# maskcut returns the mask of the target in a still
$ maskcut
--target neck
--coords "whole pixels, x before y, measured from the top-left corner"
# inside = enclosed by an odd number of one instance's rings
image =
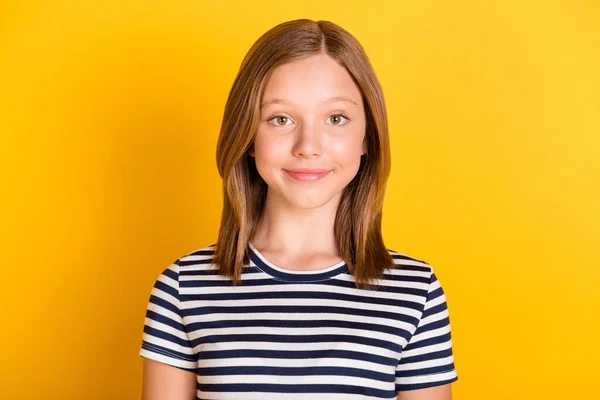
[[[334,233],[335,217],[341,195],[339,194],[328,202],[319,207],[313,208],[296,208],[267,192],[267,196],[263,213],[258,224],[255,235],[251,242],[256,249],[291,254],[319,253],[339,256]]]

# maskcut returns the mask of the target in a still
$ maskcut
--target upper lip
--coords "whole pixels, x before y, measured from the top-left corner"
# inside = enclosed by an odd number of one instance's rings
[[[284,169],[287,171],[297,173],[314,174],[328,173],[330,170],[322,169],[317,169],[299,168],[296,168],[292,169]]]

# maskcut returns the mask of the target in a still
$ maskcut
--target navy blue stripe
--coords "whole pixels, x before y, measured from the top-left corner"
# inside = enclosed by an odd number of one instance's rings
[[[146,350],[154,352],[172,357],[185,361],[196,362],[197,360],[196,355],[190,355],[183,353],[170,349],[145,341],[142,341],[142,348],[146,349]]]
[[[428,292],[428,300],[432,300],[442,295],[443,293],[441,286],[436,289]],[[432,283],[434,283],[433,281]]]
[[[210,392],[234,392],[238,393],[257,392],[280,393],[313,393],[360,394],[377,398],[388,399],[395,398],[396,394],[394,391],[389,391],[351,385],[341,385],[309,384],[303,385],[289,384],[285,385],[279,384],[199,384],[197,386],[198,390]]]
[[[227,314],[232,313],[263,313],[267,312],[274,313],[312,313],[316,314],[323,313],[328,313],[357,316],[384,318],[401,321],[414,324],[418,324],[418,319],[408,315],[386,311],[333,306],[299,305],[269,305],[247,306],[241,305],[237,307],[225,306],[211,306],[190,308],[185,310],[184,316],[194,316],[221,313]]]
[[[398,275],[384,274],[384,279],[390,281],[414,282],[424,283],[425,284],[429,284],[430,280],[429,277],[413,276],[402,275]]]
[[[146,317],[154,321],[156,321],[169,326],[182,332],[186,332],[183,324],[177,321],[173,320],[165,315],[159,314],[149,309],[148,309],[146,313]]]
[[[242,300],[283,299],[321,299],[345,301],[354,302],[364,304],[375,304],[407,308],[421,312],[424,304],[391,297],[384,298],[368,296],[364,296],[357,294],[348,294],[332,292],[300,291],[274,291],[252,292],[232,292],[223,293],[205,293],[201,292],[188,295],[184,294],[180,295],[181,302],[196,301],[210,301],[229,300],[227,301]]]
[[[209,258],[205,259],[199,259],[201,260],[195,259],[188,260],[182,259],[178,260],[177,263],[180,267],[186,267],[196,265],[201,265],[212,264],[212,258]],[[216,266],[215,269],[216,271]]]
[[[218,269],[214,268],[210,268],[208,269],[202,269],[194,270],[196,269],[184,270],[179,271],[181,276],[214,276],[216,280],[221,278]],[[257,274],[262,272],[254,266],[247,266],[242,268],[242,274],[246,275],[247,274],[253,274],[253,273]]]
[[[410,343],[406,346],[404,350],[406,351],[415,349],[428,346],[448,342],[451,338],[451,333],[447,333],[442,335],[422,340],[414,343]]]
[[[419,334],[425,332],[445,327],[449,325],[449,319],[450,318],[446,317],[444,318],[439,320],[419,327],[415,334]]]
[[[389,253],[391,250],[392,254],[391,255],[393,259],[404,260],[422,263],[424,264],[428,264],[426,261],[414,258],[406,255],[400,254],[398,254],[392,250],[388,249]]]
[[[169,267],[165,269],[162,274],[174,280],[174,281],[178,281],[178,274],[170,267]]]
[[[312,271],[308,274],[298,274],[290,272],[284,272],[273,268],[266,263],[256,254],[254,250],[250,249],[250,258],[256,265],[261,270],[277,279],[282,279],[287,281],[300,282],[314,282],[328,279],[332,277],[349,271],[345,263],[331,270],[319,273],[318,271]]]
[[[265,366],[228,366],[226,367],[218,367],[198,368],[198,374],[202,376],[235,375],[262,375],[285,376],[318,376],[322,375],[345,376],[351,376],[375,380],[383,382],[395,382],[395,375],[381,373],[358,368],[344,367],[321,366],[307,367],[283,367],[277,366],[273,367]]]
[[[230,350],[210,351],[204,350],[198,353],[198,359],[202,360],[232,358],[263,358],[286,359],[304,359],[335,358],[364,361],[389,366],[397,366],[397,359],[374,354],[348,350],[332,350],[332,349],[300,351],[272,350],[238,349]]]
[[[347,281],[336,279],[332,279],[315,282],[299,282],[279,281],[272,278],[266,278],[264,279],[255,279],[243,280],[240,286],[249,287],[260,287],[265,286],[272,287],[275,281],[279,284],[283,285],[298,284],[317,285],[356,289],[355,283],[351,281]],[[204,287],[231,287],[230,281],[226,280],[186,280],[179,283],[180,288],[192,288],[199,291]],[[425,297],[427,294],[427,289],[419,289],[415,288],[380,285],[376,291],[381,292],[400,294],[405,294]]]
[[[444,380],[439,380],[431,382],[415,384],[395,384],[396,391],[404,391],[422,389],[430,387],[440,386],[446,384],[454,382],[458,380],[458,376],[454,376],[456,377],[450,379]]]
[[[421,354],[414,356],[408,357],[404,357],[400,360],[399,365],[419,362],[428,361],[436,359],[448,357],[452,355],[452,351],[449,347],[449,349],[442,350],[428,353]]]
[[[396,326],[352,321],[323,319],[309,320],[291,320],[257,319],[249,319],[245,320],[224,320],[192,323],[187,325],[189,331],[212,329],[251,327],[295,328],[339,328],[358,329],[401,336],[405,338],[411,337],[409,332]]]
[[[428,375],[442,373],[450,371],[454,369],[454,363],[444,365],[417,369],[411,370],[397,371],[395,376],[402,377],[410,377]]]
[[[155,288],[167,293],[176,298],[178,297],[178,293],[177,289],[161,281],[157,280],[154,286]]]
[[[448,308],[445,302],[443,302],[439,304],[424,311],[422,316],[421,319],[423,319],[433,315],[435,315],[444,311]]]
[[[200,249],[190,253],[184,257],[181,258],[184,258],[188,256],[205,256],[214,255],[215,249],[214,251],[214,246],[207,246],[209,247],[213,247],[213,249]]]
[[[180,315],[180,309],[175,305],[166,300],[161,298],[154,295],[151,295],[149,300],[149,304],[150,303],[157,305],[175,313],[175,314]]]
[[[145,324],[143,331],[148,334],[155,337],[174,343],[180,346],[190,348],[191,346],[189,341],[178,337],[169,333],[159,330]]]
[[[403,350],[400,344],[378,339],[348,335],[322,334],[313,334],[304,336],[294,335],[280,335],[258,334],[225,334],[223,335],[211,335],[198,338],[192,341],[193,347],[208,343],[237,342],[263,342],[286,343],[308,343],[339,342],[352,343],[388,349],[399,353]]]

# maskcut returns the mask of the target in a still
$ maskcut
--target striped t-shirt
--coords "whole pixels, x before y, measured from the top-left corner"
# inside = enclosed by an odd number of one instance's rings
[[[376,280],[377,290],[356,289],[353,276],[343,261],[322,270],[296,271],[281,268],[271,263],[250,244],[250,264],[244,266],[241,285],[233,286],[228,278],[220,276],[212,263],[213,245],[192,252],[178,259],[161,273],[152,290],[147,309],[140,355],[166,364],[197,373],[197,399],[328,399],[395,399],[398,391],[412,390],[454,382],[458,379],[454,364],[449,316],[444,292],[430,264],[388,249],[398,267],[385,271],[384,279]]]

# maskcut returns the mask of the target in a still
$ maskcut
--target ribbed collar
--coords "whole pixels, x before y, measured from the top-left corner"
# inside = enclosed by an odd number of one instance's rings
[[[348,271],[345,261],[341,261],[333,265],[323,269],[315,270],[292,270],[279,267],[273,264],[269,261],[249,242],[250,252],[250,259],[260,270],[278,280],[293,282],[314,282],[326,280]]]

